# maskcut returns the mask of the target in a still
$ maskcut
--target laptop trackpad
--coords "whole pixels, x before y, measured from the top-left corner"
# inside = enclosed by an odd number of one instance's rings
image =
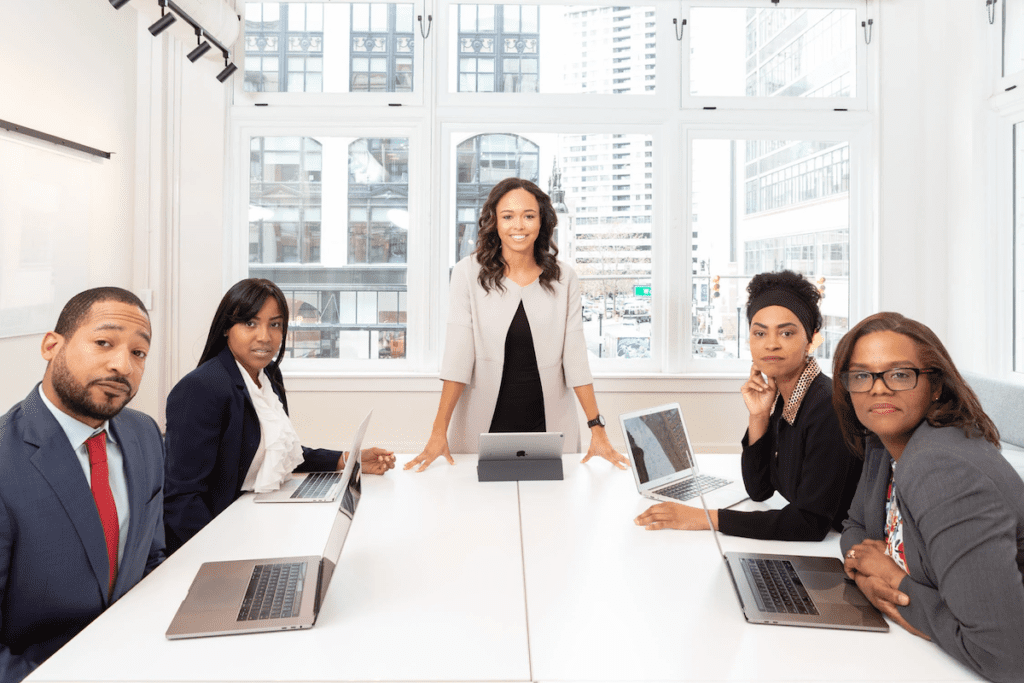
[[[226,607],[233,607],[238,605],[243,595],[238,588],[247,586],[248,572],[228,572],[220,573],[200,571],[189,590],[187,599],[190,610],[198,612],[223,612]]]
[[[830,603],[839,604],[845,603],[855,606],[864,606],[870,604],[859,588],[845,580],[845,576],[832,572],[799,571],[800,577],[806,589],[822,596]]]

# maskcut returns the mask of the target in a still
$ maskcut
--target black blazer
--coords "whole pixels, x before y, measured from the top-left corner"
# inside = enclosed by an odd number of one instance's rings
[[[130,513],[127,536],[111,600],[107,595],[109,568],[104,533],[88,481],[64,431],[40,398],[37,385],[27,397],[0,418],[0,682],[20,681],[156,567],[164,559],[164,527],[162,519],[163,445],[156,423],[148,416],[127,408],[111,419],[109,425],[122,451],[127,484]]]
[[[166,467],[164,513],[168,554],[181,546],[241,495],[241,487],[260,442],[261,434],[259,421],[237,364],[229,348],[225,349],[182,378],[169,393],[166,408]],[[304,461],[296,471],[334,470],[342,453],[338,450],[303,448]],[[288,407],[280,369],[272,362],[265,370],[286,411]]]

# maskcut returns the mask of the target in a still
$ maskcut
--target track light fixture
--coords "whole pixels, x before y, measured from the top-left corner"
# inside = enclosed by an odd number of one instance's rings
[[[161,17],[148,28],[149,32],[155,37],[172,25],[177,20],[173,13],[166,13],[167,4],[167,0],[161,0]]]
[[[108,0],[113,7],[113,8],[118,10],[122,8],[126,4],[130,1],[128,0]]]
[[[205,53],[211,49],[211,45],[205,40],[203,40],[203,34],[202,30],[197,30],[197,47],[188,53],[187,56],[190,62],[194,63],[204,55]]]
[[[236,65],[228,62],[227,56],[225,56],[225,68],[216,76],[217,80],[222,83],[226,81],[237,69]]]

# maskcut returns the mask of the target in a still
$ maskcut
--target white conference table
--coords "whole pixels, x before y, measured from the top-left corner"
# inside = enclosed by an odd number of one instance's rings
[[[320,554],[336,507],[328,504],[255,504],[249,495],[242,498],[30,676],[29,681],[903,681],[982,680],[936,647],[895,627],[885,634],[746,624],[713,540],[708,532],[644,531],[631,521],[652,502],[638,497],[631,473],[614,470],[604,461],[579,464],[579,456],[566,455],[564,482],[477,483],[475,456],[456,456],[457,467],[439,461],[422,474],[395,470],[382,477],[364,476],[362,500],[316,626],[311,630],[167,641],[163,635],[202,561]],[[837,533],[820,543],[779,543],[722,537],[727,549],[838,555]],[[704,471],[738,476],[737,456],[700,456]]]

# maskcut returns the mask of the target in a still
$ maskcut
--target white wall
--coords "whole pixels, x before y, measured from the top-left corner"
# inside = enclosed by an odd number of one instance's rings
[[[177,356],[169,351],[180,346],[174,332],[189,329],[190,324],[175,324],[175,304],[181,298],[217,290],[223,278],[219,259],[214,274],[184,272],[190,250],[203,249],[220,259],[223,229],[223,182],[225,113],[229,89],[213,78],[221,67],[211,58],[191,65],[183,56],[191,47],[166,34],[154,39],[146,29],[151,20],[129,5],[116,12],[106,0],[0,0],[0,15],[6,19],[4,40],[0,42],[0,118],[114,153],[112,159],[100,161],[80,222],[65,229],[88,231],[88,253],[83,255],[89,286],[116,285],[137,292],[152,291],[154,340],[144,380],[132,406],[160,418]],[[4,358],[4,380],[0,385],[0,411],[21,400],[42,376],[45,365],[39,353],[42,334],[0,340],[0,358]],[[203,227],[203,239],[186,243],[180,241],[180,225]]]
[[[68,230],[88,230],[89,252],[83,256],[91,283],[131,288],[134,268],[132,250],[134,240],[132,228],[136,85],[135,74],[137,30],[133,13],[115,13],[108,2],[75,0],[0,0],[0,15],[6,19],[5,35],[0,45],[0,118],[115,154],[110,160],[98,161],[89,168],[97,182],[92,186],[89,206],[82,207],[81,222],[64,227]],[[0,340],[0,358],[4,358],[4,381],[0,383],[0,413],[19,400],[40,380],[46,365],[40,356],[41,334]],[[144,382],[138,402],[154,406],[155,395]]]
[[[992,373],[1001,372],[1005,353],[995,336],[1008,334],[1011,259],[1009,235],[998,217],[1000,202],[1009,202],[1010,196],[996,196],[1000,176],[1011,170],[994,162],[999,122],[989,105],[996,65],[991,61],[992,49],[999,41],[999,23],[989,26],[983,3],[968,1],[886,0],[873,3],[877,16],[873,32],[879,44],[878,189],[878,310],[895,310],[927,324],[944,340],[959,368]]]

